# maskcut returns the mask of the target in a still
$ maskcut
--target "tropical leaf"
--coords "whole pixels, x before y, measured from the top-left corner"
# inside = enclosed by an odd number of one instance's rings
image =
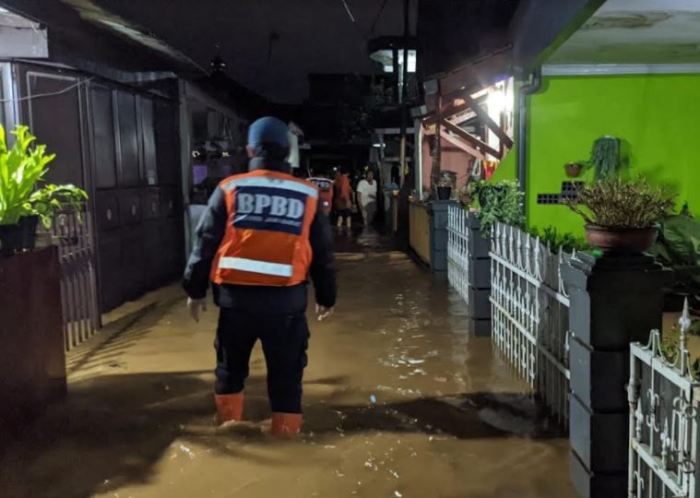
[[[48,190],[40,185],[48,170],[48,165],[56,158],[55,154],[47,154],[45,145],[35,145],[36,137],[30,133],[28,127],[19,124],[11,133],[15,138],[12,148],[8,148],[5,129],[0,125],[0,224],[17,224],[22,217],[30,215],[39,215],[46,226],[50,221],[55,211],[67,207],[81,209],[87,195],[84,191],[72,185],[62,186],[53,186]]]

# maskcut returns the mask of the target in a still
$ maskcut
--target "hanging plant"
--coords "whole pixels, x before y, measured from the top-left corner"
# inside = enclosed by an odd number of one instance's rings
[[[622,163],[621,156],[621,142],[619,138],[610,136],[606,136],[598,139],[594,142],[590,161],[589,162],[594,170],[594,177],[596,181],[611,180],[619,177]]]

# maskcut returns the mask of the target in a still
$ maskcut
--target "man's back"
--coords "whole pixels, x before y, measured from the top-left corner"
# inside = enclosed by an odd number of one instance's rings
[[[274,298],[273,303],[262,309],[279,308],[281,312],[306,308],[305,282],[308,274],[314,283],[318,299],[325,303],[333,303],[335,299],[335,275],[333,265],[332,239],[329,221],[317,208],[318,189],[310,183],[283,172],[262,168],[247,173],[232,176],[222,181],[211,197],[197,229],[197,240],[185,273],[184,286],[190,296],[204,296],[211,276],[215,302],[222,307],[234,307],[259,308],[256,304],[267,292]],[[303,249],[295,253],[285,250],[293,247]],[[224,254],[221,249],[224,245],[231,254]],[[262,291],[255,291],[250,287],[262,287]],[[266,267],[267,274],[257,272]],[[309,262],[299,261],[305,257],[309,258]],[[225,278],[234,273],[234,278]]]

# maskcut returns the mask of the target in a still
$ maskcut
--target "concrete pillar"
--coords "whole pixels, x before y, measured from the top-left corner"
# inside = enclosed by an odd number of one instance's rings
[[[582,498],[606,498],[614,496],[626,496],[628,461],[628,409],[626,386],[629,380],[629,344],[636,341],[647,343],[651,329],[661,329],[664,298],[663,287],[671,280],[671,273],[654,262],[653,258],[642,255],[605,255],[597,259],[581,252],[562,271],[570,293],[570,374],[571,380],[570,411],[571,477],[575,488]]]
[[[448,233],[448,209],[451,204],[455,204],[455,201],[444,200],[442,201],[432,201],[429,208],[430,218],[430,249],[431,269],[437,273],[447,273],[447,255]]]
[[[468,213],[467,226],[469,233],[469,287],[467,300],[469,317],[472,322],[471,326],[476,336],[491,336],[491,305],[490,301],[491,287],[491,260],[489,255],[491,244],[490,239],[484,237],[481,232],[480,222],[475,213]]]

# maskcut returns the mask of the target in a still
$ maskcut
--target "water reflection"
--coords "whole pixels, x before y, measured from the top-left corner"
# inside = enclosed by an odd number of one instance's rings
[[[246,423],[218,430],[212,423],[211,391],[213,356],[211,345],[215,314],[193,331],[180,304],[162,306],[127,333],[108,343],[107,349],[92,356],[74,377],[69,401],[33,427],[0,460],[0,494],[4,497],[259,497],[470,497],[569,497],[567,443],[542,422],[523,385],[513,379],[505,365],[492,355],[490,340],[471,336],[460,300],[402,254],[365,248],[359,253],[339,255],[341,301],[333,320],[313,326],[305,388],[306,431],[298,441],[282,443],[269,439],[265,433],[269,416],[260,351],[256,352],[247,389]]]

